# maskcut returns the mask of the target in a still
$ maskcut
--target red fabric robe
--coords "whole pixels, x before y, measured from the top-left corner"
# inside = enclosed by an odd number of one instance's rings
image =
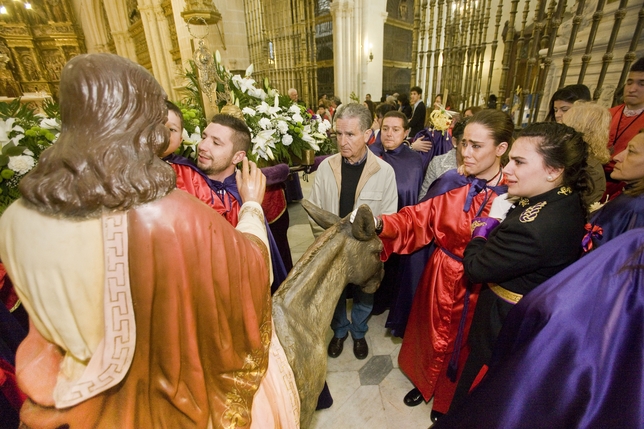
[[[21,419],[30,428],[54,429],[66,424],[71,428],[203,428],[249,428],[253,398],[268,364],[268,348],[271,336],[271,310],[266,247],[255,237],[237,232],[219,215],[185,192],[176,190],[162,198],[128,211],[128,252],[130,284],[136,322],[136,346],[132,363],[127,374],[121,383],[75,406],[61,409],[39,405],[28,398],[21,411]],[[50,380],[52,389],[62,355],[58,346],[46,341],[33,327],[18,351],[18,372],[25,370],[31,379]]]
[[[185,191],[194,196],[214,209],[225,218],[232,226],[236,226],[238,222],[238,215],[240,207],[240,203],[231,195],[227,193],[228,198],[221,199],[207,184],[202,176],[193,169],[188,166],[172,163],[170,165],[176,173],[177,179],[176,183],[177,188]]]
[[[644,126],[644,114],[632,117],[627,117],[622,114],[625,107],[626,106],[622,104],[609,109],[612,117],[610,128],[608,147],[611,152],[611,155],[614,156],[626,149],[627,146],[630,141]],[[611,172],[614,164],[611,160]]]
[[[214,209],[228,220],[231,225],[236,226],[238,221],[238,213],[240,208],[240,204],[234,197],[224,198],[223,202],[195,170],[185,165],[170,163],[177,176],[177,188],[186,191]],[[269,223],[271,223],[279,219],[286,210],[287,206],[282,183],[267,186],[265,195],[262,205],[265,215]]]
[[[479,214],[479,210],[486,199],[486,191],[481,192],[473,198],[469,211],[463,211],[470,184],[452,190],[413,206],[405,207],[395,214],[382,216],[383,230],[380,236],[384,245],[383,254],[386,258],[392,253],[409,254],[434,241],[436,248],[427,263],[415,294],[399,357],[399,366],[428,401],[434,395],[433,409],[444,414],[448,411],[458,380],[451,382],[445,374],[453,351],[462,313],[466,288],[471,290],[470,300],[458,364],[459,377],[468,355],[467,338],[481,284],[468,285],[461,260],[465,248],[471,239],[471,220],[478,215],[486,216],[496,195],[492,190],[487,190],[488,196],[483,209]]]

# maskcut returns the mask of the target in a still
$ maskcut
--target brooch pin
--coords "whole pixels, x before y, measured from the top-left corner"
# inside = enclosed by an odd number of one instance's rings
[[[521,214],[519,218],[520,222],[524,223],[528,223],[534,221],[540,211],[548,202],[543,201],[533,206],[528,208]]]

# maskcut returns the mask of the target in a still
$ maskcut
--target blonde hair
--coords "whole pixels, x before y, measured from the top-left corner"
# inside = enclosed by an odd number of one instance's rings
[[[601,106],[593,102],[578,101],[563,115],[563,123],[582,133],[584,141],[589,145],[589,154],[593,156],[602,164],[607,163],[610,159],[610,153],[607,146],[609,135],[611,116],[607,108]]]

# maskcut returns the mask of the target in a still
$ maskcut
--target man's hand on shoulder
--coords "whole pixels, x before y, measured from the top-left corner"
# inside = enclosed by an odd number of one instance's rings
[[[251,201],[254,201],[260,204],[262,203],[264,197],[266,185],[266,178],[262,172],[253,161],[249,161],[247,157],[243,157],[242,166],[241,170],[237,170],[236,175],[237,186],[243,203]]]
[[[412,149],[419,152],[428,152],[432,147],[432,141],[428,139],[423,138],[421,139],[419,138],[412,143],[411,146]]]

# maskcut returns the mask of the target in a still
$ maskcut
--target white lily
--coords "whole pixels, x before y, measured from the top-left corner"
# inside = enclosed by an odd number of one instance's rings
[[[264,154],[269,157],[263,159],[274,159],[274,156],[270,147],[273,146],[274,148],[274,136],[275,130],[266,130],[260,131],[257,135],[252,138],[253,146],[252,152],[260,155]]]
[[[311,148],[312,149],[316,151],[319,151],[319,146],[318,146],[315,138],[311,135],[307,133],[303,133],[302,140],[304,140]]]
[[[256,107],[256,111],[261,114],[267,114],[271,116],[276,116],[274,115],[282,110],[279,106],[275,107],[269,106],[266,102],[262,102],[261,104]]]
[[[304,120],[300,113],[295,113],[292,117],[293,121],[297,123],[301,123],[305,121]]]
[[[263,114],[267,113],[270,106],[265,102],[263,102],[260,104],[255,108],[258,113]]]
[[[248,68],[246,70],[245,76],[248,77],[250,77],[252,74],[254,70],[253,64],[250,64]]]
[[[42,119],[39,125],[41,128],[51,130],[55,130],[60,131],[61,129],[61,124],[54,118],[46,118]]]
[[[24,133],[24,129],[18,125],[14,125],[15,118],[8,118],[7,121],[0,119],[0,143],[2,147],[11,142],[18,146],[19,141],[25,136],[22,134],[18,134],[10,139],[9,134],[12,132]]]
[[[254,83],[255,85],[255,80],[251,78],[243,78],[239,75],[235,75],[232,77],[232,81],[236,87],[242,91],[242,93],[248,93],[252,90],[255,90]]]
[[[251,97],[259,99],[263,101],[266,97],[266,93],[261,89],[259,89],[253,86],[248,89],[248,93]]]
[[[301,109],[299,105],[295,104],[294,104],[290,106],[288,110],[292,113],[301,113]]]
[[[199,127],[198,126],[195,128],[195,132],[189,135],[186,129],[184,128],[183,130],[182,137],[184,144],[193,145],[194,145],[198,144],[201,140],[201,132]]]
[[[241,112],[245,115],[252,117],[256,116],[256,111],[252,108],[248,107],[244,107]]]

